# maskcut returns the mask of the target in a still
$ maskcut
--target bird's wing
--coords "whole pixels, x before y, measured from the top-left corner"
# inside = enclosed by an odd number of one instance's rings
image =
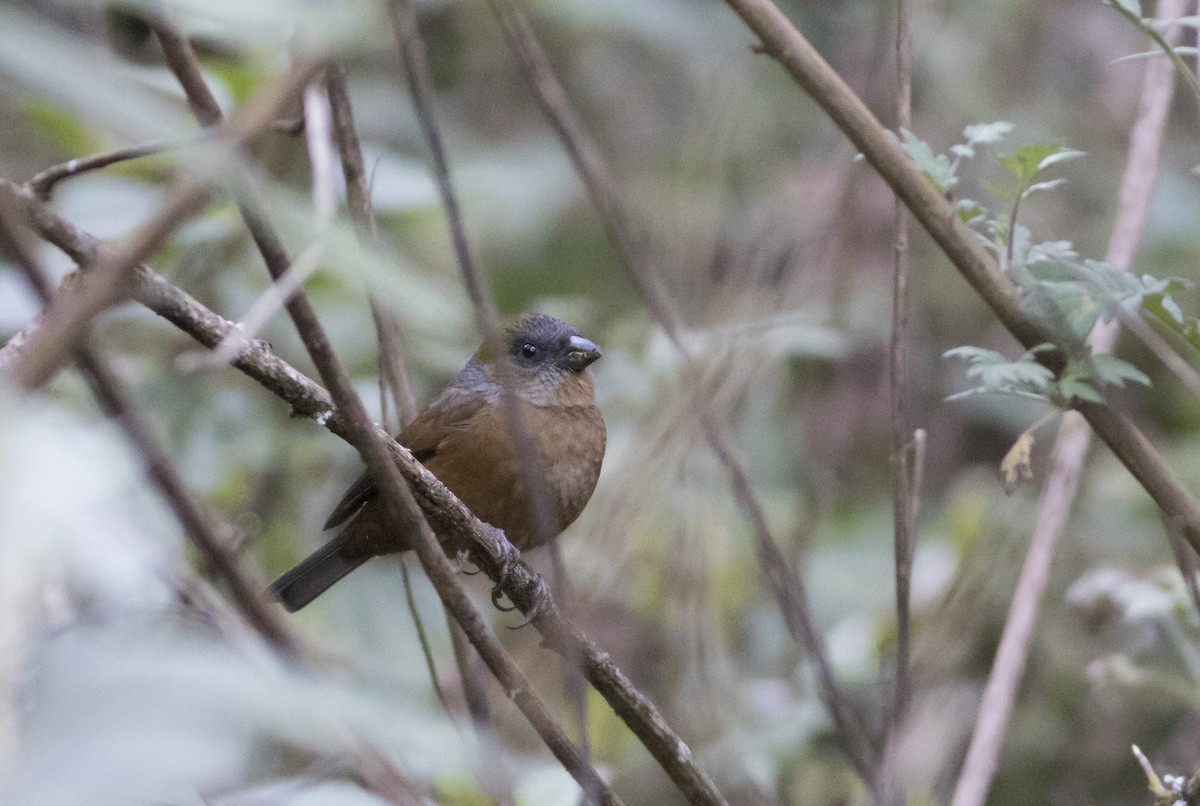
[[[435,456],[440,445],[448,435],[464,427],[486,402],[483,395],[466,393],[452,388],[448,389],[405,428],[397,438],[398,442],[408,448],[417,460],[424,463]],[[376,492],[376,484],[369,472],[364,472],[350,487],[328,517],[323,528],[331,529],[349,520]]]

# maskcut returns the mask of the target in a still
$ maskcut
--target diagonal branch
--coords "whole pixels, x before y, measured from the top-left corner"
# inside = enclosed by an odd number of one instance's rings
[[[764,50],[820,105],[881,176],[904,201],[908,209],[990,307],[1004,326],[1027,348],[1055,341],[1047,326],[1021,310],[1019,292],[952,209],[951,204],[928,183],[870,111],[771,0],[725,0],[760,39]],[[1128,417],[1110,406],[1075,400],[1074,406],[1172,521],[1178,524],[1192,547],[1200,552],[1200,502],[1172,473],[1156,449]],[[1065,364],[1065,354],[1057,350],[1039,354],[1040,359],[1056,371]]]

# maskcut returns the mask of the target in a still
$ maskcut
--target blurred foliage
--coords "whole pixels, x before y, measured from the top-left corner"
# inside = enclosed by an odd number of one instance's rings
[[[696,406],[709,406],[748,468],[775,537],[802,570],[838,676],[868,722],[883,720],[894,641],[887,367],[892,200],[881,183],[720,2],[576,0],[528,6],[553,64],[611,166],[700,359],[686,368],[644,310],[587,196],[532,99],[484,4],[440,1],[419,4],[443,127],[471,241],[505,314],[535,307],[565,317],[606,350],[594,372],[611,439],[598,493],[562,542],[577,620],[666,714],[731,803],[859,804],[867,795],[839,753],[807,659],[791,639],[755,559],[747,523],[696,426]],[[494,686],[498,736],[486,746],[440,709],[425,673],[394,558],[373,561],[295,618],[322,660],[317,669],[292,669],[266,653],[237,621],[77,375],[64,371],[38,399],[0,398],[0,796],[7,803],[376,803],[381,758],[430,801],[473,805],[510,785],[520,804],[575,803],[576,788]],[[360,246],[344,216],[325,230],[314,225],[305,148],[297,137],[273,133],[231,171],[194,146],[195,126],[140,17],[143,4],[18,0],[0,8],[0,176],[19,181],[63,160],[156,139],[180,144],[166,154],[68,180],[53,195],[58,211],[100,238],[120,237],[154,214],[173,175],[212,172],[258,185],[293,255],[318,242],[323,266],[305,287],[377,419],[376,344],[364,289],[376,288],[395,309],[419,401],[425,402],[462,364],[477,341],[386,20],[376,3],[178,1],[167,4],[194,38],[216,95],[228,110],[286,65],[293,44],[318,41],[345,60],[384,239],[379,249]],[[1198,767],[1200,627],[1150,499],[1101,448],[1092,456],[1059,555],[990,803],[1133,804],[1149,799],[1129,746],[1136,742],[1160,770],[1190,774]],[[1019,436],[1052,406],[990,395],[945,402],[964,388],[963,367],[940,356],[967,343],[1011,369],[1020,350],[926,239],[915,236],[911,285],[912,421],[929,432],[914,582],[915,699],[897,757],[913,804],[945,801],[953,784],[1027,543],[1052,440],[1043,435],[1027,457],[1034,478],[1005,497],[997,467]],[[1066,141],[1089,156],[1055,167],[1065,186],[1029,197],[1033,176],[1017,176],[1028,245],[1069,240],[1080,254],[1104,254],[1145,60],[1115,61],[1150,46],[1115,10],[1092,0],[916,4],[914,133],[932,178],[977,202],[1006,179],[1003,166],[961,149]],[[126,304],[103,315],[94,341],[112,357],[194,492],[215,513],[264,581],[319,544],[324,516],[360,467],[353,451],[231,369],[197,368],[198,345],[143,310]],[[240,318],[266,286],[266,276],[232,205],[222,200],[178,231],[152,264],[225,317]],[[1163,165],[1135,277],[1198,279],[1200,194],[1194,174],[1195,109],[1184,102],[1167,132]],[[890,4],[832,0],[784,8],[886,123],[891,116]],[[1120,344],[1115,353],[1154,384],[1115,391],[1193,489],[1200,485],[1200,410],[1139,344]],[[590,695],[588,731],[596,760],[627,804],[679,802],[668,780],[600,698]],[[529,630],[497,630],[569,726],[560,665]],[[1168,330],[1195,344],[1196,291],[1182,283],[1133,289]],[[436,597],[417,573],[414,589],[456,718],[462,698]],[[16,269],[0,263],[0,338],[16,333],[37,310]],[[284,316],[264,333],[278,353],[310,375],[313,370]],[[516,620],[490,610],[483,581],[465,580],[498,627]],[[38,253],[61,274],[70,263],[46,246]]]

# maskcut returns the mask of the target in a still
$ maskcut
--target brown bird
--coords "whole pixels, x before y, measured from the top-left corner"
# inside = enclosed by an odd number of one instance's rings
[[[542,314],[524,314],[490,334],[465,367],[425,410],[403,429],[397,438],[480,519],[504,531],[509,541],[521,550],[534,549],[572,524],[589,500],[597,481],[606,444],[606,429],[594,397],[594,385],[588,367],[602,355],[598,347],[562,321]],[[391,529],[373,479],[365,473],[346,493],[325,523],[326,530],[349,522],[331,541],[273,582],[271,590],[290,612],[300,609],[370,557],[410,549],[409,536]],[[545,507],[551,529],[538,528],[535,506]],[[521,449],[512,435],[515,430],[526,438]],[[534,480],[541,487],[531,496],[528,481]]]

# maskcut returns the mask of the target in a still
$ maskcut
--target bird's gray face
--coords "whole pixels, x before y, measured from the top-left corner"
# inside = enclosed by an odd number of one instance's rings
[[[602,356],[599,347],[562,321],[543,315],[532,315],[526,319],[514,334],[510,346],[510,353],[516,366],[538,375],[554,370],[580,373]]]

